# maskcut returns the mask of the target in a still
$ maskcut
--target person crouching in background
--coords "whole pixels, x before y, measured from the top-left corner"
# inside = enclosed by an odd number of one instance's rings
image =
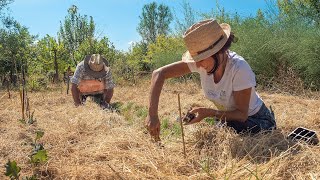
[[[108,108],[113,95],[115,84],[114,84],[110,68],[106,59],[99,54],[94,54],[90,55],[87,55],[77,66],[74,74],[71,80],[72,85],[71,89],[75,107],[85,103],[87,97],[89,96],[93,97],[93,100],[97,103],[103,108]]]

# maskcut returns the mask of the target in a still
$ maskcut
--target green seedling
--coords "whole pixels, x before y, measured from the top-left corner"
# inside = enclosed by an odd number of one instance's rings
[[[47,162],[48,157],[47,155],[47,151],[43,149],[36,152],[36,153],[31,156],[31,163],[34,164],[44,163]]]
[[[34,110],[31,114],[29,113],[27,121],[26,119],[19,119],[18,121],[22,123],[22,124],[26,124],[31,125],[35,123],[36,121],[36,119],[34,117]]]
[[[6,170],[5,175],[9,177],[10,177],[11,180],[18,180],[20,175],[19,174],[21,169],[18,165],[17,167],[17,163],[15,161],[11,161],[9,159],[5,166]]]
[[[43,138],[44,132],[39,130],[40,131],[36,131],[36,135],[34,143],[36,144],[37,140],[39,140],[42,136]]]
[[[34,164],[43,163],[47,161],[48,155],[47,157],[47,152],[44,148],[42,143],[37,143],[38,140],[42,137],[43,137],[44,133],[43,131],[36,131],[36,135],[35,139],[33,144],[32,142],[33,150],[33,151],[31,155],[31,160],[30,160],[32,164]]]
[[[34,110],[31,114],[31,116],[29,113],[29,115],[27,123],[30,125],[35,123],[36,121],[36,119],[34,117]]]
[[[9,159],[5,166],[6,170],[5,175],[9,177],[10,177],[11,180],[19,180],[20,175],[19,174],[21,169],[17,164],[15,161],[11,161]],[[32,177],[24,176],[26,177],[22,177],[22,180],[37,180],[37,179],[35,175],[30,176]]]

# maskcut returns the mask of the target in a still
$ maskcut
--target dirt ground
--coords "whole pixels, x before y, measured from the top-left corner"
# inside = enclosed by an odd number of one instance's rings
[[[268,107],[272,105],[276,115],[278,129],[271,133],[249,136],[239,135],[227,128],[211,125],[204,121],[195,125],[185,126],[186,158],[183,154],[183,148],[179,125],[176,120],[179,114],[177,96],[180,92],[182,112],[195,105],[215,108],[213,104],[204,98],[200,88],[196,84],[172,83],[166,83],[161,95],[159,107],[159,114],[162,124],[161,145],[152,142],[144,127],[144,120],[147,113],[149,90],[149,81],[132,86],[117,85],[112,101],[119,105],[118,112],[112,112],[103,110],[90,100],[83,106],[75,108],[70,94],[66,94],[65,89],[58,89],[41,92],[28,93],[31,111],[34,115],[35,123],[29,125],[21,123],[21,106],[19,92],[13,92],[10,100],[4,90],[0,92],[0,160],[1,168],[0,179],[10,179],[4,175],[5,170],[4,166],[9,160],[14,161],[21,167],[20,178],[35,174],[41,179],[207,179],[320,179],[320,146],[315,146],[290,141],[285,137],[297,127],[304,127],[316,131],[319,137],[320,127],[320,106],[319,93],[312,96],[293,96],[286,94],[274,94],[266,92],[258,92]],[[36,165],[30,164],[30,156],[33,148],[30,144],[35,140],[37,130],[43,131],[45,135],[38,140],[44,147],[48,154],[47,162]]]

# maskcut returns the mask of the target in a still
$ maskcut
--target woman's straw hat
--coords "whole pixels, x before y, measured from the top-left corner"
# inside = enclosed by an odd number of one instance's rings
[[[193,25],[184,33],[183,38],[186,45],[188,51],[183,54],[182,59],[184,61],[200,61],[209,57],[217,53],[225,44],[230,36],[231,28],[228,24],[224,23],[220,24],[214,19],[207,20],[201,21]]]
[[[93,54],[91,55],[87,55],[84,60],[84,66],[86,74],[93,77],[94,78],[101,78],[105,76],[106,76],[106,72],[108,71],[108,63],[106,59],[99,54]]]

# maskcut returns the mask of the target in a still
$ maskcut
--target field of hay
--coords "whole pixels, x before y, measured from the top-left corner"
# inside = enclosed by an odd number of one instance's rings
[[[12,92],[13,97],[9,99],[5,91],[0,92],[0,160],[1,168],[0,179],[10,179],[4,175],[5,170],[4,166],[9,160],[16,161],[21,168],[20,177],[30,176],[37,173],[38,179],[204,179],[320,179],[320,146],[314,146],[288,141],[286,135],[297,127],[302,126],[316,131],[319,137],[320,127],[320,105],[319,94],[315,93],[310,96],[294,96],[264,92],[259,92],[267,106],[272,105],[276,115],[278,129],[272,133],[253,136],[238,135],[228,129],[211,125],[205,122],[184,127],[187,157],[184,157],[179,125],[176,121],[179,114],[176,92],[180,92],[182,111],[185,112],[190,106],[197,105],[215,107],[212,103],[204,98],[200,88],[194,84],[166,83],[160,99],[159,112],[162,123],[161,146],[152,142],[144,127],[144,118],[146,117],[150,82],[145,81],[133,86],[116,86],[113,101],[119,105],[119,112],[104,111],[91,101],[87,102],[85,106],[74,108],[71,95],[65,94],[65,89],[42,92],[29,93],[31,111],[34,111],[35,124],[30,125],[21,123],[21,108],[19,92]],[[43,144],[48,154],[48,159],[46,163],[34,166],[29,161],[32,150],[31,144],[35,138],[37,130],[42,130],[44,135],[39,141]]]

